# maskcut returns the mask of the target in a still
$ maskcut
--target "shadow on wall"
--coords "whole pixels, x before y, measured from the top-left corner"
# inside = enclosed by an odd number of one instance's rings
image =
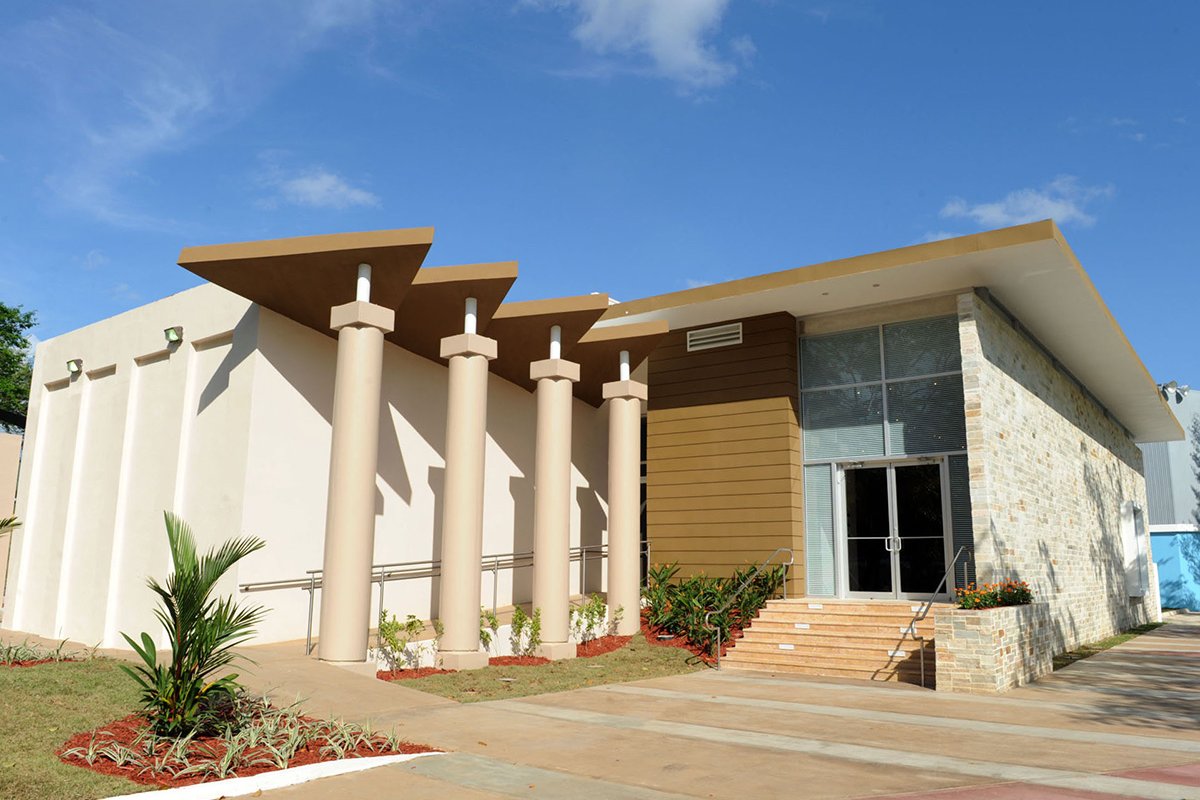
[[[235,369],[256,351],[256,337],[255,333],[259,323],[259,311],[257,306],[251,305],[233,328],[231,347],[199,394],[197,416],[199,416],[229,388],[231,376]]]
[[[509,477],[509,493],[512,499],[514,514],[513,543],[511,552],[522,553],[533,551],[534,503],[533,478],[519,475],[514,475]],[[533,571],[531,567],[513,569],[512,580],[512,592],[514,603],[532,603],[532,593]]]
[[[607,526],[607,514],[605,509],[600,503],[595,490],[589,486],[576,487],[576,502],[580,511],[580,546],[597,548],[604,543]],[[595,554],[588,558],[586,551],[581,555],[581,593],[585,595],[604,591],[602,560]],[[582,566],[584,557],[587,557],[586,568]]]
[[[1200,611],[1200,533],[1188,532],[1157,533],[1152,536],[1159,574],[1160,598],[1164,606]]]
[[[1142,471],[1141,452],[1113,421],[1103,417],[1091,399],[1057,370],[1042,353],[1031,346],[1013,346],[1013,337],[1025,337],[980,300],[982,319],[977,327],[983,358],[1020,388],[1064,419],[1071,426],[1062,433],[1006,431],[1010,436],[996,448],[1015,449],[1027,458],[1024,470],[1044,459],[1046,470],[1077,464],[1075,475],[1056,481],[1020,480],[1020,476],[1006,476],[1048,496],[1018,500],[1020,507],[991,512],[989,525],[995,572],[981,579],[991,581],[1010,579],[1027,580],[1035,592],[1035,599],[1052,603],[1051,638],[1055,654],[1095,638],[1147,621],[1143,600],[1127,596],[1120,512],[1123,502],[1136,498],[1136,476]],[[1071,542],[1065,542],[1054,525],[1070,526]],[[1035,546],[1037,560],[1020,557]],[[1062,494],[1065,485],[1078,486],[1070,495]]]
[[[1142,474],[1143,467],[1141,450],[1130,439],[1117,432],[1117,424],[1106,418],[1105,428],[1112,426],[1113,430],[1105,430],[1101,436],[1097,436],[1097,431],[1081,427],[1079,420],[1088,418],[1097,412],[1089,412],[1095,403],[1053,365],[1040,350],[1035,347],[1025,334],[1015,329],[989,305],[980,300],[979,304],[988,316],[984,324],[977,326],[983,356],[990,364],[1030,392],[1073,426],[1082,437],[1096,438],[1100,446],[1105,448],[1132,470]],[[1026,356],[1014,359],[997,357],[997,353],[1007,353],[1007,347],[994,338],[994,325],[1003,325],[1007,336],[1018,337],[1029,344],[1036,354],[1034,358],[1041,362],[1042,369],[1032,369]],[[1067,392],[1054,391],[1056,381],[1061,381],[1069,387]],[[1047,374],[1055,376],[1048,381]]]

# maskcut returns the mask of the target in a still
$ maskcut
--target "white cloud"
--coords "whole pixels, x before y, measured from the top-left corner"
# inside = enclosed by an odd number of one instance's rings
[[[1087,209],[1093,202],[1114,196],[1116,190],[1111,185],[1099,186],[1083,186],[1076,176],[1061,175],[1040,188],[1026,188],[1013,191],[998,201],[972,204],[961,198],[952,198],[940,211],[941,217],[969,219],[986,228],[1011,226],[1049,218],[1060,224],[1077,223],[1086,227],[1095,223],[1095,218]]]
[[[109,291],[111,297],[115,300],[122,303],[135,304],[141,302],[143,296],[129,284],[124,282],[120,282],[112,286]]]
[[[686,288],[691,289],[708,286],[713,284],[713,281],[690,278],[685,279]]]
[[[960,233],[940,230],[927,232],[917,243],[926,243],[954,238],[964,235]]]
[[[571,12],[578,20],[572,35],[587,51],[603,58],[617,57],[633,61],[620,66],[611,63],[574,73],[598,75],[621,71],[650,74],[672,80],[688,91],[720,86],[732,79],[739,69],[712,44],[730,0],[525,0],[525,5],[543,9],[552,8]],[[731,44],[732,55],[744,63],[754,56],[754,45],[748,36],[739,36]]]
[[[293,166],[287,163],[290,155],[287,151],[269,150],[258,154],[262,167],[252,178],[254,185],[260,188],[269,190],[269,194],[258,199],[256,203],[259,207],[273,209],[285,204],[310,208],[320,208],[342,210],[355,207],[375,207],[381,204],[381,198],[370,191],[354,185],[342,175],[321,165]]]
[[[32,124],[51,133],[45,147],[45,183],[59,202],[121,228],[173,229],[177,225],[131,199],[142,186],[153,185],[150,160],[183,150],[217,129],[234,124],[256,106],[273,85],[312,51],[328,45],[332,35],[365,27],[378,16],[378,0],[264,0],[254,3],[224,5],[219,14],[200,4],[139,4],[136,10],[116,4],[94,5],[94,10],[56,9],[0,34],[0,68],[30,87],[32,97],[42,106]]]
[[[321,167],[312,167],[290,175],[278,174],[269,182],[277,191],[278,198],[289,204],[313,208],[330,208],[339,210],[361,206],[377,206],[381,203],[378,196],[366,190],[352,186],[342,177]]]
[[[83,257],[83,268],[90,271],[100,269],[109,263],[110,259],[97,249],[92,249]]]

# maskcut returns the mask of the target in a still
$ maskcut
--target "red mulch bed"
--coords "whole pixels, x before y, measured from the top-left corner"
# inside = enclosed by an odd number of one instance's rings
[[[143,717],[133,714],[94,730],[75,734],[55,752],[64,763],[75,765],[101,774],[122,777],[143,785],[168,788],[190,785],[219,779],[212,776],[190,775],[176,778],[168,773],[142,772],[144,765],[117,766],[115,762],[100,758],[90,766],[83,757],[62,755],[68,750],[78,747],[87,748],[94,734],[99,742],[107,743],[113,741],[125,746],[131,746],[147,725]],[[434,748],[419,744],[404,742],[395,750],[379,748],[375,750],[362,746],[347,754],[346,758],[431,752],[436,752]],[[308,744],[287,763],[289,768],[336,759],[323,757],[319,750],[325,741],[319,740]],[[194,764],[201,759],[194,750],[209,748],[215,758],[219,758],[225,747],[217,737],[202,738],[197,737],[189,751]],[[231,777],[244,777],[277,770],[273,765],[260,764],[239,769]],[[246,759],[251,761],[267,752],[251,750]]]
[[[576,656],[582,658],[598,656],[615,651],[625,646],[632,640],[633,636],[625,636],[607,635],[577,645]]]
[[[676,636],[669,639],[658,639],[659,633],[666,634],[667,632],[651,627],[643,615],[641,622],[641,631],[645,639],[650,645],[672,647],[684,649],[690,652],[705,664],[712,664],[716,661],[709,653],[692,644],[686,637]],[[732,628],[731,633],[731,641],[722,644],[721,655],[725,656],[730,648],[736,644],[736,640],[742,638],[744,632],[739,628]]]
[[[377,671],[376,676],[378,679],[386,681],[398,681],[412,679],[423,678],[432,675],[453,673],[456,670],[449,670],[430,667],[421,667],[387,671],[387,670]]]
[[[489,658],[489,666],[537,666],[550,663],[550,660],[546,658],[533,656],[513,656],[499,656]]]
[[[9,662],[6,666],[15,668],[16,667],[30,667],[50,663],[56,663],[56,659],[40,659],[36,660],[28,660]],[[63,659],[58,659],[58,661],[68,661]]]

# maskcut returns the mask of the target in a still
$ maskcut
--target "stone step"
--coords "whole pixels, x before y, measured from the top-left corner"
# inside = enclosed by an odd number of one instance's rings
[[[759,663],[768,662],[839,665],[869,668],[881,668],[901,665],[911,661],[915,667],[919,669],[920,654],[918,648],[875,648],[871,649],[831,648],[812,649],[794,645],[790,647],[785,643],[752,642],[741,640],[735,647],[728,650],[725,658],[739,662],[743,661]],[[925,655],[927,671],[934,660],[932,651],[927,649]]]
[[[790,663],[767,664],[763,663],[728,662],[724,658],[721,663],[724,670],[760,673],[803,675],[822,677],[835,677],[861,680],[910,683],[920,685],[921,677],[919,672],[906,669],[881,670],[861,669],[820,665],[798,665]],[[927,665],[925,680],[925,688],[934,688],[936,684],[936,673]]]
[[[844,600],[794,599],[785,600],[774,599],[767,601],[766,608],[773,609],[785,609],[860,612],[876,612],[885,611],[912,614],[916,613],[923,607],[923,603],[910,601],[866,600],[858,601]],[[933,604],[930,613],[939,608],[949,608],[951,604]]]
[[[762,609],[755,620],[790,623],[799,622],[830,624],[852,624],[865,626],[890,627],[910,624],[913,620],[912,613],[874,613],[862,612]],[[918,627],[932,629],[934,625],[934,618],[930,616],[917,623]]]
[[[815,636],[846,636],[861,635],[884,636],[908,636],[914,628],[908,621],[891,624],[872,624],[820,619],[802,620],[791,618],[785,620],[756,618],[751,627],[756,630],[783,632],[787,631],[800,632]],[[930,638],[934,635],[934,626],[929,621],[915,625],[915,633]]]
[[[796,649],[821,650],[837,648],[887,650],[902,649],[916,649],[923,645],[928,652],[932,652],[934,645],[932,640],[917,641],[908,637],[902,637],[898,634],[892,635],[879,635],[859,634],[842,636],[838,635],[822,635],[821,631],[814,635],[809,631],[775,631],[763,630],[753,627],[745,632],[744,636],[735,642],[739,646],[744,642],[775,644],[793,644]]]

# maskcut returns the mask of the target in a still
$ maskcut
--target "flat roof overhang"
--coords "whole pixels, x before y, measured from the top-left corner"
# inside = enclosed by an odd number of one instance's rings
[[[662,319],[675,330],[783,311],[801,318],[984,288],[1012,313],[1029,332],[1127,428],[1137,442],[1168,441],[1184,438],[1182,429],[1159,392],[1154,381],[1055,224],[1050,220],[849,258],[616,304],[607,311],[597,327]]]
[[[358,265],[363,262],[372,265],[371,302],[390,309],[399,309],[433,241],[433,227],[322,235],[183,248],[177,263],[200,277],[322,333],[334,335],[330,328],[330,308],[355,300]]]

